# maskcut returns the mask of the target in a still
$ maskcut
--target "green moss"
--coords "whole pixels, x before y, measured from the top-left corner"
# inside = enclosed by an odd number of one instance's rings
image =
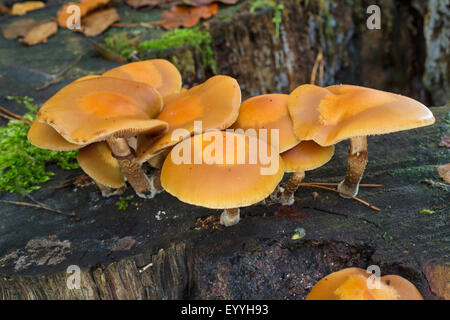
[[[435,212],[435,211],[428,209],[423,209],[418,213],[425,214],[434,214]]]
[[[198,27],[191,27],[193,28],[173,29],[163,34],[160,38],[142,42],[138,47],[139,52],[140,51],[160,52],[174,48],[193,47],[199,52],[203,66],[209,66],[215,73],[216,67],[216,63],[211,45],[211,36],[209,32]]]
[[[5,191],[23,193],[22,190],[28,193],[41,187],[37,185],[49,180],[53,173],[46,170],[46,164],[51,163],[56,163],[62,168],[67,170],[71,169],[78,168],[78,164],[72,161],[76,156],[76,151],[70,152],[60,152],[45,150],[35,147],[28,142],[27,135],[30,125],[16,120],[11,120],[6,126],[0,127],[0,192]],[[7,97],[25,106],[29,110],[23,117],[33,122],[38,107],[32,103],[34,99],[27,97]]]
[[[275,25],[276,31],[275,35],[277,39],[278,37],[279,39],[280,24],[281,26],[282,18],[282,11],[284,10],[284,6],[283,4],[279,4],[275,1],[269,0],[254,0],[251,5],[250,10],[251,13],[255,12],[258,8],[263,7],[269,7],[274,10],[274,12],[272,20]]]
[[[119,199],[116,203],[117,208],[121,211],[125,211],[128,207],[129,205],[129,201],[133,199],[134,197],[134,195],[129,195],[131,196],[123,197],[119,197]]]
[[[193,27],[191,28],[182,28],[170,30],[162,34],[157,38],[144,41],[141,42],[141,33],[137,29],[134,35],[124,31],[117,32],[109,35],[104,39],[104,46],[108,49],[119,54],[126,59],[130,59],[133,52],[139,57],[160,56],[164,51],[179,48],[192,47],[198,52],[203,66],[208,67],[215,73],[216,67],[216,63],[211,45],[211,36],[209,32],[199,27]]]

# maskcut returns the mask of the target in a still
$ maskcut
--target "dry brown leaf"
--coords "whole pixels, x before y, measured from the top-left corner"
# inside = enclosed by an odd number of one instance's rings
[[[0,3],[0,13],[6,15],[7,15],[11,14],[11,10],[7,7],[4,4]]]
[[[447,163],[447,164],[439,166],[437,169],[439,175],[442,179],[448,183],[450,183],[450,163]]]
[[[15,3],[12,7],[10,13],[13,15],[23,15],[30,11],[36,10],[45,7],[44,3],[40,1],[28,1],[20,3]]]
[[[450,133],[448,134],[447,134],[443,137],[442,138],[439,144],[439,146],[446,147],[446,148],[450,148]]]
[[[64,4],[58,12],[57,17],[57,21],[60,27],[67,27],[67,23],[69,18],[73,15],[73,11],[67,11],[70,5],[77,5],[80,9],[80,14],[81,18],[85,16],[90,12],[97,8],[110,2],[110,0],[80,0],[79,3],[73,2],[69,2]]]
[[[109,9],[101,10],[87,16],[82,20],[82,31],[86,36],[91,37],[97,36],[103,32],[108,28],[115,22],[119,20],[120,18],[115,8],[111,8]]]
[[[170,11],[163,11],[161,21],[160,20],[161,26],[167,29],[172,29],[180,27],[190,27],[194,26],[198,24],[201,18],[207,19],[214,15],[218,13],[218,7],[217,2],[209,5],[197,7],[188,7],[180,6],[176,5],[171,7]]]
[[[20,19],[15,21],[4,28],[2,30],[2,34],[6,39],[11,40],[25,36],[27,32],[31,29],[31,27],[38,23],[37,22],[37,21],[33,19],[26,18],[24,19]]]
[[[57,32],[57,25],[55,21],[42,21],[31,27],[32,28],[28,31],[23,40],[24,43],[31,46],[41,43],[46,43],[48,38],[53,35]]]

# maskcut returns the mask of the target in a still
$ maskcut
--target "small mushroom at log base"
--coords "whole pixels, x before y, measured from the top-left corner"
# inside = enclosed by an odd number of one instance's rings
[[[361,268],[346,268],[328,275],[317,282],[308,295],[306,300],[423,300],[422,296],[415,286],[407,280],[397,275],[388,275],[379,278],[378,289],[376,279],[369,279],[372,274]]]
[[[302,140],[312,140],[323,146],[329,146],[350,138],[350,143],[347,175],[343,182],[339,184],[338,190],[343,193],[355,196],[358,192],[359,183],[366,166],[368,159],[366,136],[384,134],[430,125],[435,122],[433,115],[429,109],[419,102],[407,97],[392,93],[351,85],[337,85],[324,88],[310,84],[297,87],[289,96],[288,107],[297,137]]]
[[[312,170],[322,166],[332,158],[334,154],[334,145],[323,147],[312,141],[303,141],[293,148],[280,154],[285,166],[285,173],[292,173],[292,174],[288,182],[282,187],[278,187],[277,189],[270,197],[267,201],[268,205],[274,202],[279,202],[283,205],[292,205],[295,200],[294,195],[305,176],[305,171]]]
[[[252,136],[220,131],[210,131],[187,139],[176,145],[168,155],[163,165],[161,173],[161,184],[166,191],[185,203],[215,209],[224,209],[220,219],[221,223],[226,226],[232,226],[240,221],[239,208],[252,205],[265,199],[275,188],[282,178],[284,171],[283,163],[277,152],[264,141]],[[264,165],[259,157],[252,162],[251,156],[254,151],[257,155],[260,148],[265,148],[269,154]]]
[[[118,160],[113,156],[106,142],[97,142],[80,149],[77,155],[77,160],[82,170],[95,181],[102,193],[105,197],[121,193],[125,185],[125,179],[120,167]]]
[[[107,77],[100,77],[81,81],[76,81],[63,88],[48,100],[38,112],[37,120],[52,127],[57,132],[68,142],[82,146],[105,140],[116,160],[117,159],[121,172],[139,196],[146,196],[142,193],[150,192],[150,197],[154,195],[151,191],[151,183],[137,161],[133,151],[128,145],[126,139],[143,133],[159,135],[167,131],[167,123],[153,119],[160,111],[162,107],[162,98],[156,90],[143,83]]]

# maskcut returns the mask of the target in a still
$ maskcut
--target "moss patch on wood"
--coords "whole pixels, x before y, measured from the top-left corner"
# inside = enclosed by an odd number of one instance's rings
[[[76,157],[76,151],[68,152],[59,152],[41,149],[31,145],[27,138],[27,134],[30,126],[26,123],[16,120],[10,120],[6,126],[0,127],[0,192],[7,191],[22,194],[25,192],[29,193],[40,188],[39,184],[43,183],[49,180],[54,174],[46,169],[47,163],[55,163],[60,167],[67,170],[78,168],[78,164],[72,160]],[[7,97],[25,106],[28,111],[23,117],[33,122],[36,114],[38,107],[33,104],[33,99],[28,97]]]

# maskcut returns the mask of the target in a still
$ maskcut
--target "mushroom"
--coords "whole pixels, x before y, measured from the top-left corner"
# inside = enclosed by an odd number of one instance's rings
[[[49,125],[45,123],[42,123],[35,119],[32,124],[28,132],[27,137],[30,143],[38,148],[56,151],[69,151],[78,150],[82,145],[72,143],[66,140],[54,129]]]
[[[288,107],[297,137],[302,140],[313,140],[322,146],[330,146],[346,139],[350,139],[347,173],[345,179],[338,186],[341,196],[350,195],[357,195],[361,178],[368,161],[367,144],[366,136],[383,134],[420,127],[433,124],[435,120],[430,110],[419,102],[407,97],[392,93],[351,85],[337,85],[324,88],[314,85],[306,84],[298,87],[289,95]]]
[[[170,103],[165,105],[162,112],[155,118],[168,123],[169,128],[167,132],[159,137],[144,134],[138,136],[138,140],[136,153],[139,162],[143,163],[164,152],[168,153],[168,149],[177,143],[195,133],[201,133],[211,129],[223,130],[227,128],[233,124],[238,116],[241,99],[241,93],[240,88],[236,80],[227,76],[218,75],[210,78],[207,81],[188,90],[184,90],[175,96],[170,96]],[[158,173],[155,173],[151,178],[158,180]],[[200,127],[195,125],[200,123]],[[160,157],[164,157],[163,153]]]
[[[163,98],[179,92],[181,88],[182,81],[181,76],[177,68],[173,64],[166,60],[162,59],[152,59],[143,61],[129,63],[112,69],[104,73],[103,76],[123,79],[146,83],[148,85],[156,89],[160,93]]]
[[[379,288],[369,288],[368,283],[375,284],[369,278],[372,274],[361,268],[346,268],[328,275],[320,280],[312,289],[306,298],[308,300],[423,300],[422,296],[415,286],[407,280],[397,275],[388,275],[379,278]]]
[[[253,97],[246,100],[241,104],[238,117],[236,121],[232,126],[233,129],[242,129],[246,131],[254,129],[259,138],[269,141],[274,147],[278,147],[280,153],[290,149],[297,145],[300,141],[295,134],[287,106],[288,99],[288,95],[284,94],[266,94]],[[279,141],[271,141],[272,133],[273,129],[278,130],[278,137]]]
[[[66,140],[72,144],[83,146],[96,142],[106,141],[113,156],[117,159],[121,172],[139,196],[145,196],[144,192],[151,192],[151,183],[136,160],[134,153],[130,148],[126,139],[142,133],[158,135],[167,130],[167,125],[164,121],[152,119],[159,113],[162,107],[162,99],[157,90],[143,83],[120,79],[105,77],[99,77],[80,81],[76,81],[63,88],[48,100],[38,112],[37,120],[50,126]],[[149,196],[153,196],[152,192]]]
[[[113,156],[107,143],[102,141],[94,143],[80,149],[77,155],[77,160],[82,170],[94,180],[101,191],[103,196],[106,197],[123,193],[125,185],[125,179],[120,167],[118,160]]]
[[[208,131],[208,132],[191,137],[177,144],[168,155],[161,170],[161,184],[166,191],[185,203],[215,209],[224,209],[220,218],[220,223],[226,226],[230,226],[240,222],[240,207],[249,206],[265,199],[275,188],[283,177],[284,170],[282,160],[276,150],[264,141],[253,136],[221,131]],[[252,155],[260,153],[264,148],[270,153],[268,161],[262,161],[260,156],[252,161]]]
[[[295,200],[294,195],[305,176],[305,171],[312,170],[322,166],[332,158],[334,154],[334,145],[323,147],[312,141],[301,141],[298,145],[291,149],[282,153],[280,155],[285,165],[285,173],[293,173],[284,187],[278,187],[276,191],[269,197],[272,202],[276,202],[280,201],[282,205],[292,205]]]

